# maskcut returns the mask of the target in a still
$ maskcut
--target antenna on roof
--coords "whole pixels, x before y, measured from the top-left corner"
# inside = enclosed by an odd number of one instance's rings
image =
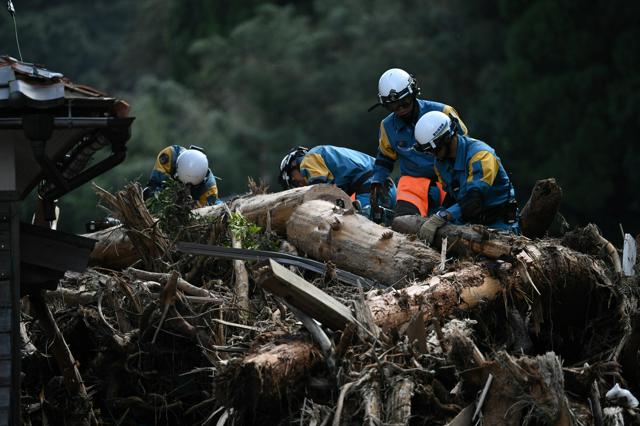
[[[14,29],[16,41],[18,52],[20,59],[20,61],[23,61],[19,41],[17,27],[15,16],[15,9],[13,4],[11,0],[7,0],[7,9],[8,11],[12,17],[14,25]]]

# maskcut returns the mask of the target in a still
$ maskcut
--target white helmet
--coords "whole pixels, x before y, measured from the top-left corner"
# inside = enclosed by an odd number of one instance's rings
[[[188,149],[180,153],[176,161],[176,176],[182,183],[196,185],[201,183],[207,174],[208,170],[208,161],[206,155],[201,151],[194,149]]]
[[[449,137],[451,137],[455,132],[456,125],[449,116],[439,111],[430,111],[423,115],[418,121],[415,127],[415,138],[417,142],[413,149],[422,152],[434,151]],[[447,138],[441,138],[443,136],[447,136]]]
[[[384,72],[379,79],[378,88],[378,96],[380,104],[384,105],[396,101],[412,94],[417,96],[419,91],[417,86],[417,82],[410,74],[403,70],[398,68],[393,68]]]

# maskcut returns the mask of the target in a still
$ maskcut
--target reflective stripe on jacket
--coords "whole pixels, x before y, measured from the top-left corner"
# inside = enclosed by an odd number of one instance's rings
[[[375,161],[373,182],[383,182],[393,170],[395,161],[399,159],[401,176],[427,177],[434,180],[436,176],[433,169],[434,158],[431,154],[421,153],[411,149],[416,142],[414,134],[415,123],[408,124],[393,113],[381,121],[379,132],[379,143],[377,156]],[[459,121],[461,134],[467,134],[467,128],[454,108],[448,105],[436,102],[418,99],[419,113],[417,118],[431,111],[440,111],[457,117]]]
[[[435,160],[435,170],[444,190],[457,202],[446,210],[454,217],[451,222],[457,224],[463,224],[461,207],[459,203],[471,189],[477,189],[482,193],[483,208],[488,208],[502,206],[510,200],[515,199],[515,191],[505,170],[493,148],[481,141],[469,137],[458,135],[456,159]],[[487,226],[498,229],[506,229],[514,227],[501,219]]]
[[[300,163],[300,172],[309,184],[325,183],[334,184],[344,191],[349,195],[356,194],[363,207],[370,204],[368,197],[373,174],[374,158],[361,152],[347,148],[328,145],[320,145],[309,150]],[[389,201],[385,207],[392,208],[395,204],[395,187],[392,183],[388,189],[388,197]]]
[[[300,172],[307,180],[307,184],[326,183],[334,184],[348,194],[368,192],[374,163],[374,158],[366,154],[347,148],[325,145],[320,145],[309,150],[300,164]]]

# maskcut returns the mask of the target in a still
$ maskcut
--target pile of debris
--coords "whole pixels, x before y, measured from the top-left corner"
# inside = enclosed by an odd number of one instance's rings
[[[82,274],[67,274],[56,290],[31,295],[23,305],[22,424],[166,424],[170,425],[285,424],[339,425],[362,424],[505,425],[640,424],[636,396],[640,390],[638,355],[640,344],[639,286],[637,277],[623,275],[617,250],[592,226],[570,231],[560,238],[535,239],[497,233],[481,227],[444,226],[438,233],[438,252],[409,234],[397,233],[353,213],[348,196],[333,186],[318,185],[269,194],[258,191],[222,205],[184,212],[171,203],[151,214],[142,200],[140,187],[133,184],[114,195],[96,189],[103,203],[123,225],[90,235],[99,240],[92,255],[93,268]],[[532,221],[526,235],[544,234],[549,222]]]

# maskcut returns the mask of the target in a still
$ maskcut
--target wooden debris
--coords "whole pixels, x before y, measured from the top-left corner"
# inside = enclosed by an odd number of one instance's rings
[[[537,181],[532,191],[529,199],[521,210],[520,225],[522,234],[531,239],[543,237],[554,219],[558,211],[562,197],[562,191],[555,179],[550,178]]]
[[[380,389],[379,383],[375,380],[371,380],[364,384],[361,391],[363,403],[364,416],[363,417],[363,424],[369,426],[378,426],[382,424],[382,413],[383,413],[381,404]]]
[[[242,318],[249,318],[250,309],[249,292],[249,276],[243,260],[232,260],[235,280],[234,287],[238,305],[241,310],[240,314]],[[231,244],[233,248],[242,248],[242,241],[241,237],[231,232]]]
[[[238,366],[233,366],[233,374],[236,379],[232,382],[223,381],[225,376],[219,378],[219,387],[226,392],[219,396],[222,401],[235,407],[253,407],[243,412],[245,424],[268,424],[273,415],[277,415],[279,407],[297,386],[320,362],[324,358],[312,341],[297,338],[281,342],[271,342],[256,348],[242,360]]]
[[[119,226],[83,235],[98,240],[90,256],[90,264],[115,269],[121,269],[131,265],[142,258],[147,266],[152,254],[162,255],[162,250],[167,248],[166,237],[159,231],[154,219],[149,214],[141,199],[138,186],[130,185],[115,195],[110,194],[102,188],[94,187],[97,193],[108,207],[114,216],[124,220],[125,228]],[[294,210],[300,205],[311,200],[324,200],[334,205],[339,204],[344,206],[344,212],[353,214],[350,198],[342,191],[333,185],[312,185],[272,194],[262,194],[235,199],[228,205],[215,205],[192,210],[195,216],[212,220],[220,218],[229,211],[238,211],[250,221],[285,237],[287,221]],[[147,212],[136,218],[136,211]],[[127,217],[134,219],[134,223],[125,222]],[[158,247],[154,247],[157,238]],[[146,259],[140,255],[145,253]],[[139,251],[136,247],[143,247]],[[150,249],[150,253],[144,247]]]
[[[269,263],[272,272],[263,276],[260,283],[261,287],[282,298],[295,307],[306,313],[326,326],[335,330],[343,330],[347,324],[355,322],[349,309],[333,298],[270,258]]]
[[[169,252],[170,243],[167,237],[156,225],[156,221],[149,213],[142,197],[142,188],[137,184],[129,184],[122,190],[113,195],[94,184],[94,190],[113,215],[124,223],[127,236],[141,257],[146,269],[161,269],[162,261]],[[115,253],[119,252],[114,247]]]
[[[90,425],[96,422],[91,400],[88,394],[74,357],[69,348],[62,333],[59,328],[41,292],[39,293],[33,293],[30,295],[31,307],[43,328],[52,342],[52,346],[55,358],[64,380],[65,387],[68,392],[71,399],[75,401],[76,409],[68,412],[65,421],[80,425]]]
[[[402,377],[398,377],[392,385],[390,395],[387,400],[386,404],[387,418],[387,424],[394,425],[408,425],[412,410],[411,402],[414,392],[415,385],[410,378]]]
[[[150,281],[154,281],[162,283],[166,283],[170,279],[171,275],[170,274],[146,271],[134,268],[127,268],[125,273],[133,278]],[[205,289],[196,286],[179,277],[177,280],[177,285],[180,290],[190,295],[209,298],[218,303],[222,302],[214,296],[215,295]]]
[[[385,331],[396,329],[402,325],[408,323],[414,315],[421,311],[425,323],[435,317],[437,308],[439,315],[446,316],[457,310],[468,310],[483,302],[492,300],[501,294],[503,287],[499,280],[491,276],[491,272],[477,264],[461,270],[439,276],[432,277],[422,283],[405,288],[401,290],[378,295],[375,291],[370,293],[367,299],[367,303],[372,313],[375,323]]]
[[[247,196],[229,202],[230,207],[287,240],[278,241],[269,233],[269,250],[278,245],[330,264],[329,271],[337,267],[390,285],[364,294],[361,288],[341,287],[329,273],[322,277],[307,270],[303,276],[274,262],[245,262],[243,268],[250,272],[239,290],[228,262],[209,262],[172,252],[169,240],[152,241],[156,221],[141,210],[143,218],[129,217],[122,226],[99,236],[100,251],[92,260],[98,269],[61,281],[59,289],[44,296],[52,320],[41,324],[42,304],[30,313],[25,304],[23,340],[34,344],[23,357],[23,412],[33,425],[73,416],[74,424],[89,424],[92,407],[96,422],[107,424],[367,424],[551,424],[555,425],[638,422],[635,410],[608,407],[597,393],[618,381],[637,395],[638,325],[638,281],[619,274],[611,246],[589,227],[568,233],[562,241],[511,236],[478,226],[458,227],[447,225],[438,231],[436,248],[444,237],[448,247],[434,250],[413,237],[389,230],[354,213],[345,194],[331,186],[312,186],[279,193]],[[213,242],[220,234],[229,243],[226,221],[221,220],[190,236],[200,243]],[[138,214],[120,203],[139,203],[134,186],[131,194],[104,195],[113,209]],[[223,218],[225,206],[201,209],[197,213],[210,218]],[[59,372],[46,357],[52,346],[58,363],[64,366]],[[146,270],[128,267],[137,255]],[[67,381],[78,398],[68,399]],[[535,223],[536,232],[544,234],[544,224]],[[64,412],[75,405],[77,415]],[[242,317],[250,305],[252,317]]]
[[[103,268],[118,270],[125,268],[134,264],[142,258],[135,248],[122,225],[117,226],[87,234],[81,235],[84,237],[96,239],[97,241],[90,255],[89,260],[89,266],[99,266]]]

